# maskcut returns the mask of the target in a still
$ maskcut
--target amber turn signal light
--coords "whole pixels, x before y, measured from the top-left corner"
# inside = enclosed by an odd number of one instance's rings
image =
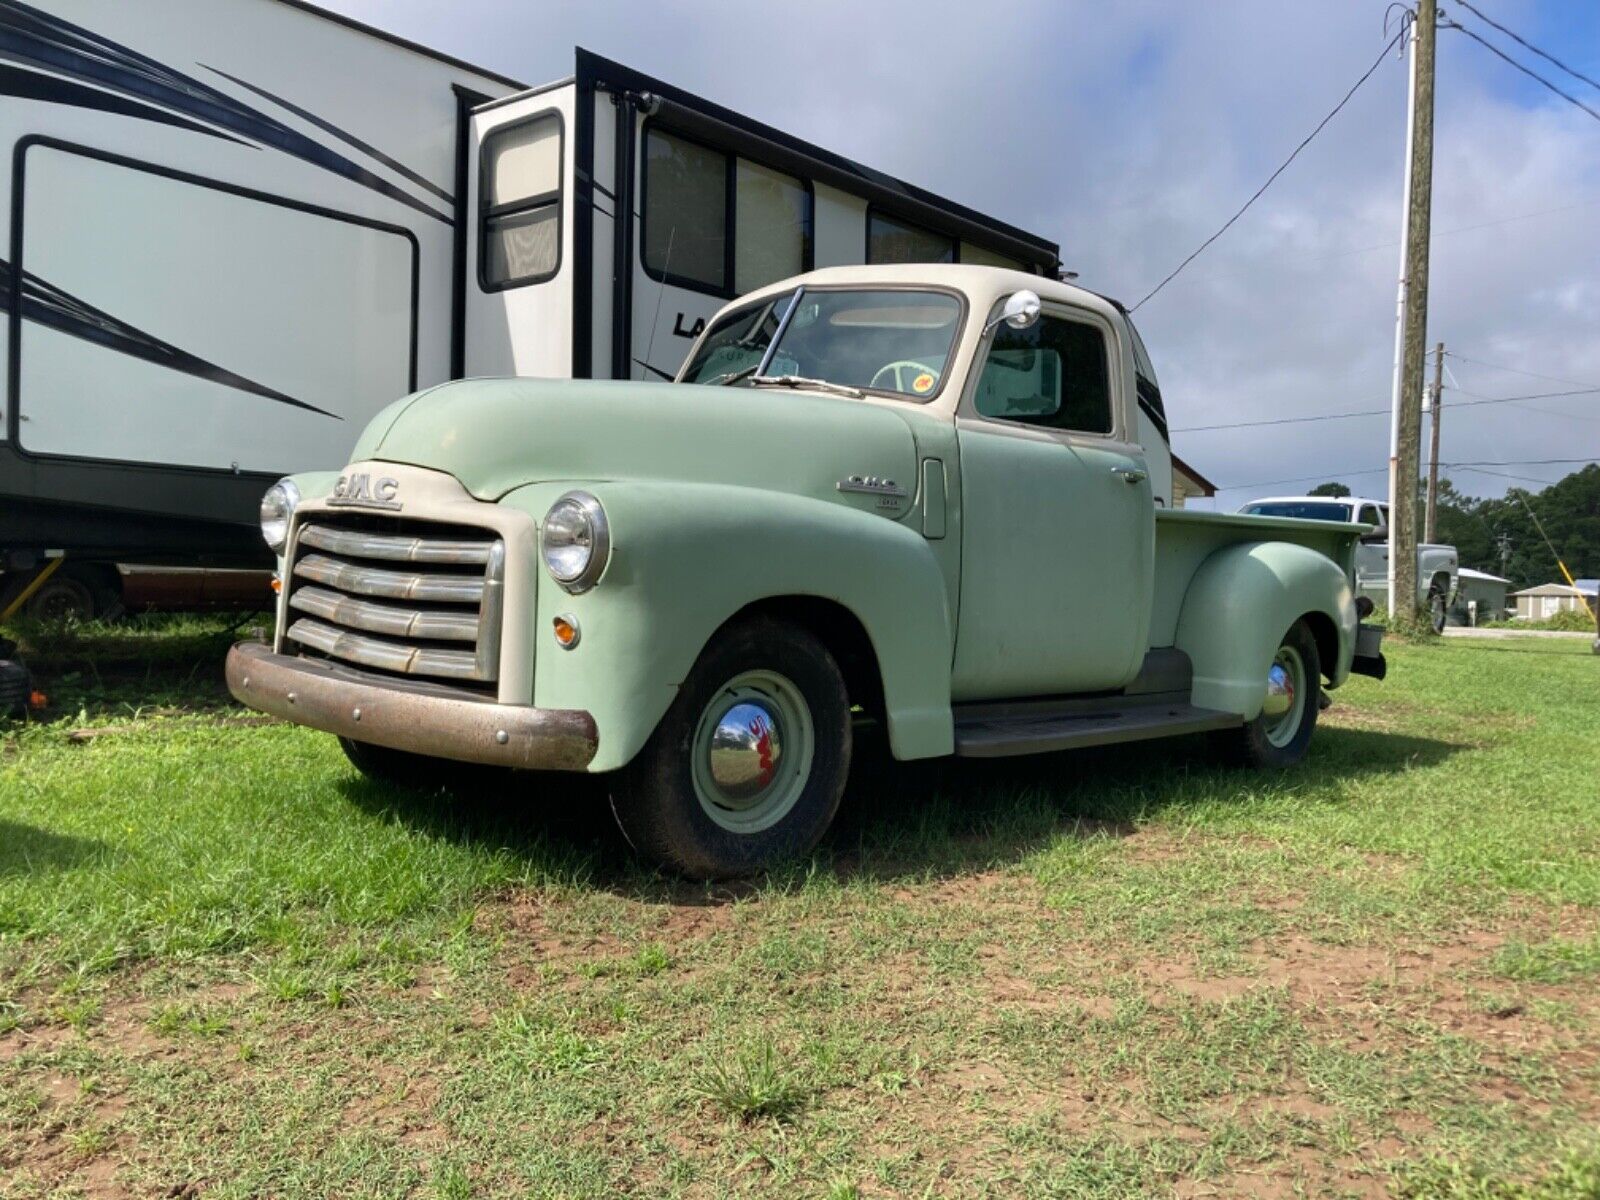
[[[554,617],[553,622],[553,629],[555,640],[564,649],[571,649],[577,645],[580,637],[580,631],[576,618],[569,615],[564,614]]]

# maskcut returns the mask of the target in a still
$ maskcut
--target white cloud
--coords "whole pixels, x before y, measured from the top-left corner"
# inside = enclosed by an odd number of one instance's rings
[[[1240,205],[1372,61],[1383,43],[1384,0],[1315,5],[1033,2],[975,8],[969,4],[816,0],[803,6],[694,2],[511,5],[490,0],[336,0],[331,7],[534,83],[569,73],[576,43],[1058,241],[1086,285],[1135,301]],[[1138,315],[1162,378],[1175,428],[1385,406],[1389,398],[1405,103],[1405,65],[1393,56],[1248,214]],[[1600,382],[1600,340],[1594,336],[1600,251],[1600,124],[1548,95],[1537,101],[1507,87],[1509,67],[1448,31],[1440,43],[1430,334],[1470,357],[1557,377]],[[1246,484],[1385,464],[1388,421],[1377,418],[1177,436],[1178,452],[1222,484]],[[1443,457],[1454,462],[1600,455],[1600,396],[1538,402],[1545,415],[1508,405],[1447,410]],[[1453,362],[1461,386],[1487,396],[1560,389],[1535,379]],[[1464,490],[1496,495],[1506,481],[1459,474]],[[1382,475],[1348,480],[1366,491],[1382,491]]]

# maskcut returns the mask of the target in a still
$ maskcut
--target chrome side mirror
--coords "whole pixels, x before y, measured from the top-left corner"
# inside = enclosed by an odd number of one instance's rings
[[[1006,298],[999,315],[987,323],[984,329],[985,334],[1001,322],[1018,331],[1029,329],[1038,321],[1041,311],[1041,301],[1036,292],[1024,289],[1011,294]]]

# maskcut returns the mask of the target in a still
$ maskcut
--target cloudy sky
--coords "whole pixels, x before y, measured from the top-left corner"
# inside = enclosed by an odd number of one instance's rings
[[[1136,302],[1249,196],[1379,55],[1388,0],[1195,3],[1172,0],[1018,0],[982,6],[923,0],[809,0],[805,4],[514,0],[325,0],[331,8],[532,83],[569,75],[578,44],[1056,241],[1086,286]],[[1192,427],[1386,407],[1389,399],[1404,137],[1406,67],[1392,53],[1339,116],[1242,219],[1137,315],[1160,375],[1178,452],[1222,487],[1218,507],[1336,477],[1369,494],[1385,491],[1386,416],[1205,432]],[[1458,32],[1440,32],[1430,340],[1453,350],[1445,403],[1600,386],[1600,121],[1544,90]],[[1517,465],[1447,470],[1465,492],[1496,496],[1516,480],[1554,480],[1570,469],[1529,460],[1600,457],[1600,394],[1447,409],[1443,460]],[[1592,0],[1474,0],[1477,7],[1577,70],[1600,80],[1600,4]],[[1447,0],[1444,8],[1600,112],[1600,93],[1524,51]]]

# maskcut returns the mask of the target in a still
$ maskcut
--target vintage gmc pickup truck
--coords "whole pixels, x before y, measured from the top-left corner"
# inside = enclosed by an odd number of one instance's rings
[[[398,401],[372,421],[344,472],[289,477],[263,498],[262,526],[283,578],[275,645],[239,644],[227,660],[228,685],[243,703],[336,735],[360,770],[388,779],[437,778],[442,759],[548,772],[604,772],[620,827],[643,855],[695,877],[741,874],[814,847],[841,803],[858,720],[880,721],[896,758],[1012,755],[1207,731],[1247,763],[1280,768],[1304,756],[1325,687],[1384,670],[1376,629],[1360,625],[1351,581],[1357,526],[1168,510],[1155,504],[1140,428],[1165,440],[1165,417],[1150,360],[1123,309],[1095,293],[1017,272],[969,265],[821,269],[733,302],[706,327],[675,383],[485,380],[450,383]]]

